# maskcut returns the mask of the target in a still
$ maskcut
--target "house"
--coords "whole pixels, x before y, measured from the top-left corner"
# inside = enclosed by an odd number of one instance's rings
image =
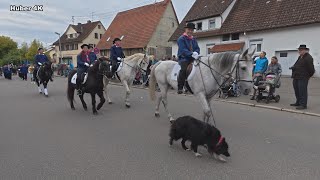
[[[77,63],[77,56],[81,51],[81,45],[84,44],[90,44],[95,48],[102,36],[105,32],[106,31],[104,25],[99,21],[92,22],[88,20],[86,24],[79,23],[76,25],[72,25],[70,24],[64,33],[60,38],[61,46],[61,54],[62,62],[60,63],[65,63],[70,64],[72,61],[75,66]],[[52,44],[55,46],[55,52],[54,52],[57,56],[58,60],[60,55],[59,46],[59,40]]]
[[[320,0],[314,0],[302,1],[300,0],[196,0],[192,7],[183,20],[179,27],[170,39],[173,43],[173,54],[177,54],[177,46],[176,41],[183,31],[184,25],[188,22],[192,22],[196,24],[196,28],[195,36],[198,40],[201,51],[201,55],[205,56],[215,52],[236,51],[241,51],[247,48],[252,47],[256,48],[257,52],[266,51],[269,61],[272,56],[277,56],[282,66],[284,75],[290,75],[292,71],[288,69],[294,64],[298,57],[297,47],[301,44],[307,44],[310,48],[310,53],[314,58],[314,62],[316,70],[316,76],[320,76],[319,70],[320,56],[320,45],[318,36],[320,31],[320,16],[318,11],[320,7]]]
[[[143,53],[147,50],[150,55],[156,55],[156,57],[161,58],[165,56],[171,56],[171,42],[169,42],[169,39],[172,35],[178,26],[178,20],[171,0],[165,0],[160,2],[132,9],[127,11],[119,12],[105,33],[100,41],[97,46],[101,51],[101,55],[106,57],[110,57],[110,49],[113,44],[113,39],[117,37],[122,39],[122,47],[126,56],[128,56],[137,53]]]

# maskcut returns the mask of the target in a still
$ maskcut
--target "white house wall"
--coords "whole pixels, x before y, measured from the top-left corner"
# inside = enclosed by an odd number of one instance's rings
[[[319,41],[320,41],[319,35],[320,29],[320,24],[312,24],[314,25],[309,25],[293,27],[280,29],[276,29],[268,31],[250,32],[245,34],[247,35],[245,36],[242,35],[241,39],[246,39],[246,46],[249,47],[250,40],[258,39],[262,39],[262,50],[266,51],[269,61],[272,56],[275,56],[277,51],[288,51],[297,50],[297,47],[301,44],[306,44],[310,49],[310,53],[314,59],[314,63],[316,70],[316,76],[320,78],[320,45]],[[291,61],[296,61],[296,58]],[[298,59],[298,52],[297,57]]]

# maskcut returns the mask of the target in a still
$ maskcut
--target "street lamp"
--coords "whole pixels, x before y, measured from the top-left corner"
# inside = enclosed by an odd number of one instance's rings
[[[59,55],[60,53],[59,58],[59,63],[60,65],[62,60],[61,49],[62,51],[61,47],[61,43],[60,38],[61,40],[60,36],[61,38],[60,33],[56,32],[54,33],[57,34],[59,37]]]

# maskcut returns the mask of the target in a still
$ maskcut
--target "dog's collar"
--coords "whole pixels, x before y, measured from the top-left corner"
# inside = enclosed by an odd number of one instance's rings
[[[218,143],[217,142],[216,147],[220,145],[221,145],[222,141],[223,143],[224,137],[222,136],[220,136]]]

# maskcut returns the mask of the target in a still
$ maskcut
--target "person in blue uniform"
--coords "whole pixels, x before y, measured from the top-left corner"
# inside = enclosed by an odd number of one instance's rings
[[[97,57],[93,50],[93,46],[89,45],[89,50],[88,50],[90,62],[90,64],[94,64],[94,63],[97,59]]]
[[[33,77],[35,78],[37,77],[37,73],[39,69],[39,67],[43,65],[44,63],[49,62],[49,61],[48,57],[44,54],[44,52],[43,48],[39,48],[38,50],[38,54],[35,57],[34,68]],[[52,77],[51,76],[50,81],[53,81]]]
[[[77,83],[78,95],[80,95],[82,94],[82,90],[81,86],[83,77],[83,73],[87,72],[88,68],[93,65],[89,65],[91,64],[89,56],[89,45],[85,44],[84,43],[81,47],[82,50],[80,54],[77,55]]]
[[[196,40],[193,36],[194,29],[196,29],[194,23],[187,23],[184,34],[179,37],[177,42],[178,46],[178,61],[181,67],[178,80],[178,94],[182,94],[183,92],[183,88],[185,84],[185,81],[187,77],[187,69],[188,65],[194,61],[194,60],[199,58],[200,50],[200,49]]]
[[[20,72],[22,76],[22,79],[26,81],[27,81],[28,68],[26,64],[22,64],[22,66],[20,68]]]
[[[117,69],[117,66],[118,62],[121,62],[121,59],[125,58],[125,56],[121,47],[121,43],[120,45],[121,40],[119,38],[115,38],[113,42],[113,45],[110,50],[110,58],[112,65],[112,74],[113,76]]]

